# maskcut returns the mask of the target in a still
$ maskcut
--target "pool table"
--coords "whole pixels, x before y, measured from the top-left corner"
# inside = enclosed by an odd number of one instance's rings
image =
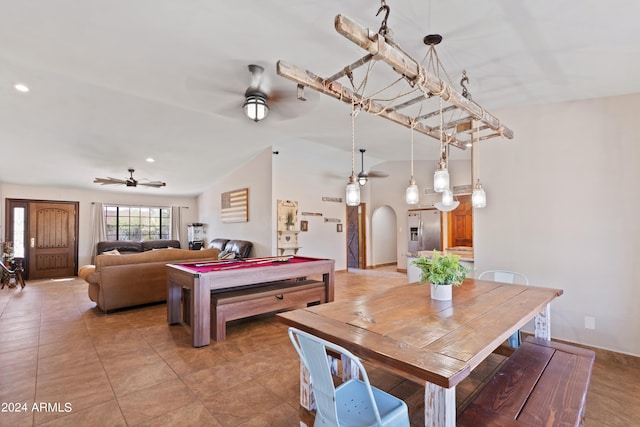
[[[270,282],[283,281],[312,276],[322,276],[325,288],[325,302],[334,301],[334,280],[335,260],[297,256],[250,258],[240,260],[218,260],[171,264],[167,264],[167,320],[169,324],[181,323],[191,331],[194,348],[209,345],[211,337],[211,291],[232,290],[249,285],[255,285]],[[188,298],[183,307],[182,301],[184,297]]]

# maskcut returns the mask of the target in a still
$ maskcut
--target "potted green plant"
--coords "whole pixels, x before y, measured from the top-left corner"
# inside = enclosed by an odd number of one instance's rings
[[[447,254],[434,250],[431,258],[427,258],[422,256],[411,263],[421,269],[420,283],[431,283],[431,298],[438,300],[451,300],[452,296],[452,286],[460,286],[466,277],[467,273],[467,268],[459,263],[460,257],[454,254]]]
[[[287,220],[286,222],[287,230],[293,230],[294,228],[295,223],[294,222],[294,215],[292,211],[289,211],[287,214]]]

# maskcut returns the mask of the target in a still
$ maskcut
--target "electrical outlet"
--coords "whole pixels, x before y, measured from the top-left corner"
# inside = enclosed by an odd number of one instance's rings
[[[596,321],[595,317],[587,316],[585,316],[585,327],[586,329],[595,330],[596,328]]]

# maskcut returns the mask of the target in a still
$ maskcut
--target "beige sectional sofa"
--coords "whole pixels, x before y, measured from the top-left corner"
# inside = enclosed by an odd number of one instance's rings
[[[89,284],[88,290],[89,298],[96,303],[99,308],[104,311],[150,303],[166,301],[167,293],[166,264],[181,262],[197,261],[204,259],[218,259],[219,249],[210,249],[195,251],[183,249],[167,248],[137,253],[114,255],[101,254],[95,257],[95,267],[83,268],[79,272],[79,276],[84,278]]]

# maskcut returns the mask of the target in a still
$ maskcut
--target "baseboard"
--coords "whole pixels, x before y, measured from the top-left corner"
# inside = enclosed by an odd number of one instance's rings
[[[630,367],[636,369],[640,369],[640,357],[633,355],[614,351],[597,347],[560,339],[552,338],[553,341],[591,350],[596,353],[596,360]],[[533,335],[522,332],[523,339],[524,341],[525,336]]]
[[[389,266],[397,265],[397,262],[393,261],[395,262],[391,262],[379,264],[368,267],[373,269],[378,268]]]

